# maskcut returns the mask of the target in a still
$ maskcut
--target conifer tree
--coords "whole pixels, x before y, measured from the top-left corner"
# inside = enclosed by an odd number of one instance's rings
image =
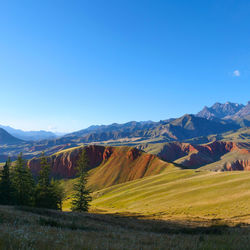
[[[74,186],[74,192],[71,207],[73,211],[83,212],[87,212],[89,208],[89,203],[91,200],[90,192],[86,187],[88,174],[87,171],[89,164],[87,156],[86,151],[84,148],[81,153],[78,161],[77,164],[78,175],[79,177],[76,182]]]
[[[38,184],[43,187],[48,187],[50,184],[50,172],[51,168],[47,161],[46,157],[45,156],[43,151],[40,162],[40,166],[41,170],[40,171],[38,180]]]
[[[51,182],[52,190],[53,188],[54,197],[56,197],[56,199],[57,209],[62,210],[62,204],[63,200],[65,197],[65,192],[63,187],[60,183],[59,181],[52,179]]]
[[[22,157],[22,153],[20,153],[17,160],[13,170],[12,177],[12,182],[14,190],[14,200],[15,204],[20,205],[24,205],[29,206],[33,205],[34,199],[34,191],[35,183],[32,175],[30,170],[27,166],[26,162]]]
[[[10,157],[6,162],[4,166],[2,172],[1,170],[0,188],[0,204],[7,205],[13,204],[11,203],[13,202],[12,195],[12,189],[10,175],[10,168],[11,164]]]
[[[36,187],[35,198],[35,206],[43,208],[57,209],[61,209],[63,194],[63,190],[59,186],[57,182],[53,181],[50,180],[50,176],[51,168],[50,164],[48,164],[47,160],[43,152],[40,162],[41,169],[39,175],[38,179],[38,183]]]

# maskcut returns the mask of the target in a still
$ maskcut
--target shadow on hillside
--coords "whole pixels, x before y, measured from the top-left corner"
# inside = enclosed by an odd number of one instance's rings
[[[62,212],[54,210],[43,209],[28,207],[14,207],[14,210],[22,211],[26,213],[30,213],[38,216],[38,224],[42,226],[47,226],[64,229],[88,231],[101,231],[106,230],[107,227],[113,230],[119,230],[123,229],[131,231],[149,232],[159,234],[176,234],[199,235],[223,235],[237,232],[250,233],[250,225],[242,223],[232,226],[220,220],[194,221],[173,221],[149,219],[141,215],[126,213],[128,214],[110,214],[88,213]]]

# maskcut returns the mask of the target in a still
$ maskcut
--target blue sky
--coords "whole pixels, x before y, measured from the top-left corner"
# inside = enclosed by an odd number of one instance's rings
[[[1,89],[0,108],[0,124],[8,125],[26,130],[34,130],[41,129],[57,131],[72,131],[84,128],[93,124],[109,124],[115,122],[121,123],[133,120],[157,120],[180,116],[186,113],[196,113],[205,105],[209,106],[216,102],[232,101],[245,104],[249,100],[250,86],[250,2],[240,0],[180,1],[115,0],[67,1],[57,0],[29,1],[13,1],[0,1],[0,85]]]

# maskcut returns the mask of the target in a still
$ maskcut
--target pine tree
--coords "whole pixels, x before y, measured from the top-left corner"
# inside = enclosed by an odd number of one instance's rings
[[[50,179],[50,175],[51,167],[48,163],[46,158],[43,153],[40,161],[41,169],[39,174],[38,183],[36,187],[35,198],[35,206],[43,208],[57,209],[61,209],[63,195],[63,191],[55,181],[51,181]]]
[[[48,187],[50,184],[50,172],[51,168],[47,161],[46,157],[45,156],[43,151],[41,158],[40,163],[40,165],[41,169],[39,174],[38,183],[40,186],[44,187]]]
[[[22,156],[21,152],[16,162],[16,164],[13,170],[12,177],[12,182],[14,190],[14,200],[15,204],[20,205],[24,205],[29,206],[33,205],[34,199],[34,191],[35,183],[32,175],[30,170],[27,166],[26,162],[25,161],[22,157]]]
[[[80,155],[77,165],[78,174],[79,178],[78,178],[76,183],[74,186],[74,192],[71,207],[73,211],[83,212],[87,212],[89,208],[89,203],[91,200],[90,192],[86,187],[88,174],[87,171],[89,164],[87,156],[86,151],[84,148],[82,152]]]
[[[62,210],[62,204],[63,200],[65,197],[65,192],[63,186],[59,183],[61,182],[52,179],[51,181],[51,185],[53,190],[54,196],[56,199],[57,209]]]
[[[13,202],[12,195],[12,189],[10,177],[10,168],[11,164],[10,157],[6,162],[4,166],[2,171],[1,172],[0,189],[0,204],[7,205],[13,204],[11,203]]]

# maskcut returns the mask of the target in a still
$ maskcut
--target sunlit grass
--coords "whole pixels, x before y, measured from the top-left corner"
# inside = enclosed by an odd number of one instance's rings
[[[200,218],[219,219],[250,222],[250,172],[213,172],[203,171],[197,172],[193,170],[177,170],[170,173],[165,173],[117,185],[98,191],[93,194],[94,199],[91,207],[113,213],[118,212],[129,212],[138,213],[146,215],[159,215],[163,218]]]

